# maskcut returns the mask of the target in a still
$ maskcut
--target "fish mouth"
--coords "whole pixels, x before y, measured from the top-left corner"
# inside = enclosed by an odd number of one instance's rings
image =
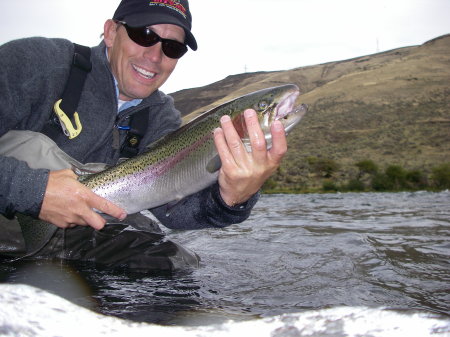
[[[276,106],[275,111],[275,120],[278,120],[283,118],[290,114],[294,109],[294,106],[297,99],[300,93],[299,90],[294,90],[296,91],[292,91],[285,94],[280,101],[280,103]]]
[[[285,118],[289,120],[284,123],[286,135],[287,134],[293,129],[295,125],[297,125],[304,116],[308,110],[308,105],[306,104],[300,104],[292,109],[287,116],[283,117],[283,122]]]

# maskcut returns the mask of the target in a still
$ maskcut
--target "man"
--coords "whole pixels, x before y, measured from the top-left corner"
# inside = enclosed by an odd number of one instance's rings
[[[52,107],[60,97],[68,79],[74,52],[73,44],[63,39],[30,38],[10,42],[0,47],[0,137],[12,130],[19,130],[19,138],[28,131],[50,134],[59,149],[79,163],[101,163],[112,165],[118,162],[127,139],[127,127],[134,116],[144,110],[148,126],[137,150],[142,153],[147,145],[180,126],[180,113],[175,109],[172,99],[158,90],[168,78],[188,46],[193,50],[197,50],[197,43],[191,31],[192,18],[187,0],[171,1],[122,0],[112,18],[104,24],[104,39],[99,46],[92,48],[91,56],[92,70],[88,73],[77,108],[83,127],[81,133],[71,140],[61,131],[46,132],[55,128]],[[94,261],[105,265],[162,269],[174,268],[173,258],[167,261],[168,256],[176,256],[181,248],[163,239],[160,230],[138,214],[127,216],[122,209],[97,195],[77,181],[77,175],[70,169],[53,170],[48,167],[34,167],[34,159],[20,157],[23,151],[13,147],[12,153],[0,155],[0,212],[10,218],[19,217],[27,249],[26,256],[45,257]],[[150,210],[161,223],[169,228],[188,229],[211,227],[222,227],[246,220],[258,197],[258,191],[266,179],[275,171],[287,149],[285,134],[280,122],[272,127],[273,147],[268,151],[254,111],[250,110],[245,113],[252,146],[252,153],[247,153],[228,116],[221,119],[221,128],[215,130],[214,138],[222,163],[218,183],[185,199],[167,215],[167,207],[163,206]],[[41,153],[41,135],[32,134],[30,143],[38,143]],[[128,224],[141,228],[146,225],[150,227],[142,231],[127,231]],[[10,255],[24,255],[11,248]],[[1,144],[11,144],[5,135]],[[44,221],[49,229],[42,233]],[[107,215],[102,217],[95,209]],[[22,139],[16,143],[26,144]]]

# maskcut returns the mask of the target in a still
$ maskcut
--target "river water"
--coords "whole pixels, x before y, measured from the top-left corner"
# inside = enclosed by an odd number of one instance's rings
[[[49,277],[48,262],[34,262],[21,278],[21,268],[1,266],[3,273],[10,273],[9,283],[33,283],[32,279],[45,278],[44,287],[65,297],[76,303],[101,313],[135,321],[172,325],[196,326],[222,323],[228,320],[243,321],[277,315],[345,306],[351,307],[388,308],[403,312],[422,311],[450,317],[450,192],[312,194],[300,195],[263,195],[247,222],[222,229],[211,229],[195,231],[166,231],[169,238],[196,252],[202,259],[199,269],[175,272],[171,275],[148,275],[140,273],[113,272],[84,266],[70,266],[58,264],[58,272]],[[84,293],[64,294],[63,288],[71,288],[75,282]]]

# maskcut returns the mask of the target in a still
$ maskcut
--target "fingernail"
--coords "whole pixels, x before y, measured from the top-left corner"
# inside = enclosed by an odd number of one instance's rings
[[[225,115],[223,116],[222,116],[220,120],[222,121],[220,122],[227,122],[231,120],[230,116],[226,115]]]
[[[120,221],[126,220],[124,219],[127,217],[127,213],[124,212],[123,214],[122,212],[119,218]]]
[[[256,113],[255,111],[251,109],[248,109],[244,111],[244,115],[247,117],[251,117],[255,115]]]
[[[282,123],[278,120],[277,120],[273,122],[273,127],[275,131],[280,131],[284,130],[284,127]]]

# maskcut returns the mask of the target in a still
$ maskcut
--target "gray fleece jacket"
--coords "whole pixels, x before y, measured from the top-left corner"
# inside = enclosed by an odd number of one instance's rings
[[[0,46],[0,137],[10,130],[28,130],[40,132],[51,119],[53,105],[61,96],[68,77],[73,55],[73,43],[63,39],[27,38],[10,42]],[[99,46],[92,48],[92,71],[88,74],[77,110],[82,120],[83,130],[79,136],[70,140],[62,133],[55,141],[63,151],[82,163],[100,162],[112,165],[118,162],[120,147],[116,144],[124,141],[125,133],[118,130],[116,126],[126,124],[128,117],[137,111],[144,109],[149,109],[149,126],[140,146],[141,153],[147,145],[179,127],[181,122],[179,113],[174,106],[173,99],[159,91],[146,98],[137,106],[118,113],[115,85],[105,53],[105,46],[102,41]],[[188,197],[172,209],[169,216],[166,215],[166,206],[161,206],[150,211],[167,227],[177,229],[192,229],[210,227],[221,227],[244,221],[248,216],[258,197],[257,195],[240,207],[229,207],[221,200],[218,185],[217,184]],[[10,216],[16,212],[38,217],[47,183],[49,171],[44,169],[30,169],[26,163],[13,158],[0,156],[0,213]]]

